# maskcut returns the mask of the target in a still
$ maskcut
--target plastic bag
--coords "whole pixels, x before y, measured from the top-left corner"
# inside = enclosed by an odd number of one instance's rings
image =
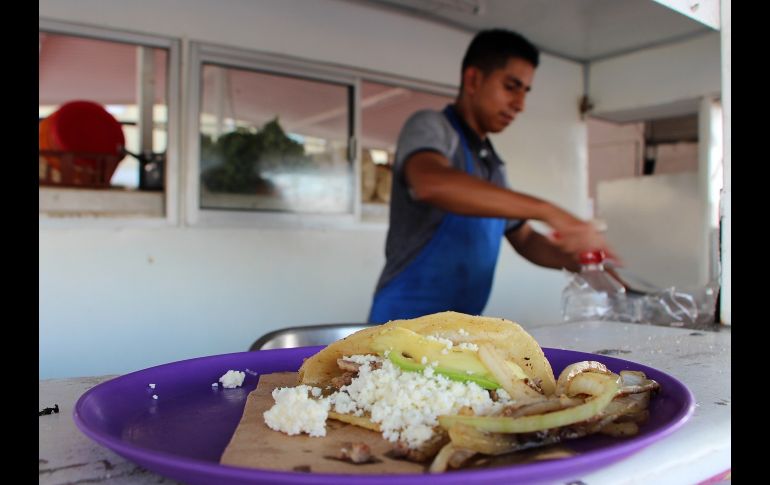
[[[687,291],[673,287],[642,291],[620,291],[614,292],[598,291],[579,274],[568,273],[570,280],[562,293],[562,313],[565,321],[603,320],[685,327],[692,328],[709,326],[715,323],[716,302],[718,293],[718,285],[714,282],[695,290]]]

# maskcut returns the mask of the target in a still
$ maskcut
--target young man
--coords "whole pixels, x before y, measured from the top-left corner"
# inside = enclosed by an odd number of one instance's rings
[[[409,118],[400,132],[394,165],[389,228],[386,245],[386,263],[377,285],[369,318],[374,323],[450,310],[476,315],[483,311],[490,292],[502,236],[506,237],[516,251],[528,260],[540,266],[576,270],[579,253],[602,250],[613,259],[614,254],[593,225],[546,201],[511,190],[506,180],[504,167],[486,135],[501,132],[524,110],[526,94],[530,91],[539,58],[538,49],[517,33],[498,29],[481,32],[474,37],[463,59],[460,91],[455,102],[441,111],[421,110]],[[553,228],[552,236],[546,237],[531,229],[527,219],[540,220]]]

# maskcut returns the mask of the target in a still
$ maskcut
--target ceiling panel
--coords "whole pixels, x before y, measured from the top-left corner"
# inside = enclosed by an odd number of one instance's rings
[[[472,32],[490,28],[505,28],[517,31],[529,39],[544,52],[580,62],[589,62],[642,49],[678,41],[715,31],[699,21],[651,0],[365,0],[371,4],[447,24]]]

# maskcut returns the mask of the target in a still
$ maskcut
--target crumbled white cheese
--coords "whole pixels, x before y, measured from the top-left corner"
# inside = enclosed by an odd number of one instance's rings
[[[245,373],[240,371],[228,370],[224,375],[219,378],[219,382],[221,382],[224,388],[235,388],[241,386],[245,378]]]
[[[423,356],[421,359],[421,364],[423,364],[423,365],[427,364],[428,360],[426,356]]]
[[[435,372],[436,362],[426,365],[422,372],[403,371],[389,360],[372,355],[352,355],[343,358],[360,365],[358,374],[350,383],[326,398],[319,398],[322,390],[305,385],[289,388],[275,389],[272,394],[276,404],[263,414],[266,424],[271,428],[292,435],[304,432],[312,436],[326,436],[325,423],[330,410],[343,414],[368,417],[372,422],[379,424],[383,437],[391,442],[402,441],[410,448],[417,448],[432,436],[440,415],[457,414],[462,407],[470,407],[476,415],[486,415],[501,411],[502,407],[511,402],[510,397],[502,388],[497,390],[498,401],[492,401],[489,392],[472,382],[457,382]]]
[[[451,340],[434,335],[429,335],[425,337],[428,340],[440,342],[445,348],[440,352],[443,354],[447,354],[452,348],[456,348],[474,351],[478,351],[478,345],[468,342],[463,342],[455,345]],[[466,336],[469,335],[468,332],[461,328],[458,333],[462,336]]]
[[[462,329],[459,329],[458,333],[463,336],[468,336],[469,334],[465,329],[461,328]]]
[[[150,382],[149,386],[151,389],[155,389],[156,385],[157,384],[151,383]]]
[[[321,389],[304,385],[300,385],[294,388],[289,387],[273,389],[272,395],[276,404],[262,414],[268,427],[277,431],[281,431],[290,435],[296,435],[304,432],[312,436],[318,437],[326,435],[326,422],[330,405],[328,398],[318,399],[312,399],[308,397],[308,393],[320,395]]]
[[[442,344],[448,349],[452,348],[454,344],[451,340],[434,335],[429,335],[425,337],[428,340],[440,342]]]
[[[156,400],[158,399],[158,396],[155,394],[153,394],[152,397],[155,401]]]
[[[433,428],[438,425],[437,416],[445,414],[456,414],[464,406],[471,407],[476,415],[485,415],[500,410],[509,400],[502,399],[498,402],[492,401],[488,392],[473,382],[458,382],[436,373],[434,368],[428,366],[421,372],[405,372],[389,361],[372,356],[353,356],[344,358],[362,364],[357,377],[328,398],[336,412],[357,415],[368,414],[372,422],[378,423],[385,439],[392,442],[403,441],[411,448],[417,448],[433,435]],[[382,361],[381,368],[373,369],[367,362]]]

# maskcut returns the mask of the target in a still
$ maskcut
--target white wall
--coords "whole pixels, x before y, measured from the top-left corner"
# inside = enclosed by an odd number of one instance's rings
[[[382,231],[285,231],[174,228],[114,230],[82,229],[40,230],[40,376],[87,375],[95,373],[123,372],[144,366],[196,356],[247,350],[251,343],[267,330],[310,322],[360,321],[365,318],[375,278],[382,264]]]
[[[598,187],[598,216],[607,222],[607,238],[623,259],[625,269],[660,288],[676,287],[682,290],[693,290],[707,285],[708,260],[706,242],[703,237],[704,226],[703,215],[705,199],[700,194],[698,173],[687,173],[646,176],[599,182]]]
[[[130,225],[113,229],[95,228],[86,221],[56,227],[41,223],[39,234],[40,378],[121,373],[186,358],[246,350],[253,340],[267,331],[286,326],[337,321],[361,321],[366,318],[372,291],[383,262],[385,226],[339,230],[266,230],[235,228],[174,227],[146,228]],[[40,17],[253,49],[449,84],[458,83],[460,61],[471,35],[450,28],[339,0],[232,0],[224,3],[204,0],[40,0]],[[583,87],[580,66],[544,55],[526,113],[504,135],[495,137],[496,148],[508,160],[512,186],[529,193],[551,199],[586,216],[586,132],[576,110]],[[504,247],[487,314],[511,318],[527,326],[559,320],[559,293],[567,280],[558,272],[533,267]]]
[[[594,215],[598,210],[596,198],[597,184],[601,181],[613,180],[641,175],[643,166],[644,132],[644,123],[636,123],[618,124],[606,122],[595,118],[589,118],[587,122],[588,140],[588,188],[589,196],[593,202]]]
[[[632,121],[698,113],[698,99],[704,96],[716,94],[721,92],[720,32],[714,32],[678,43],[649,49],[593,63],[590,68],[589,83],[590,96],[595,107],[591,115],[623,121]]]

